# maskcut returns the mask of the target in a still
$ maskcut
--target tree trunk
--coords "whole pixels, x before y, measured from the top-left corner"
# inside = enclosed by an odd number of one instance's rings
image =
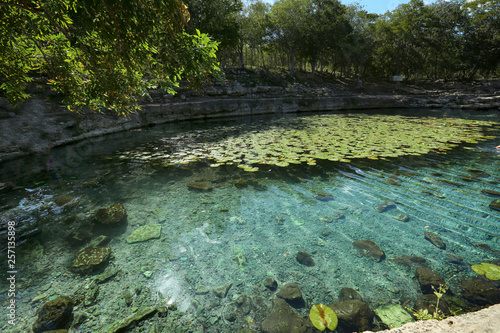
[[[295,54],[294,48],[291,48],[290,51],[290,77],[293,77],[294,75],[295,63],[295,59],[294,52]]]
[[[243,47],[244,45],[242,40],[240,43],[240,50],[239,54],[240,58],[240,62],[241,68],[245,68],[244,60]]]

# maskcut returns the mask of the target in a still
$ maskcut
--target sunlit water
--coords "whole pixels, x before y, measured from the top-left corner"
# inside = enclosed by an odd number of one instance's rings
[[[485,243],[495,250],[500,250],[500,213],[487,207],[495,197],[480,192],[485,189],[500,191],[500,153],[493,148],[500,144],[498,138],[471,145],[464,145],[446,153],[394,158],[383,161],[324,162],[314,166],[303,166],[263,168],[259,172],[249,173],[232,166],[213,168],[202,162],[192,165],[163,167],[146,159],[124,160],[119,157],[129,150],[159,150],[159,142],[187,131],[231,125],[237,121],[226,120],[215,122],[166,125],[103,137],[57,149],[42,158],[21,160],[2,165],[2,181],[14,181],[21,189],[0,193],[2,222],[39,223],[40,233],[16,248],[17,290],[16,328],[9,325],[2,315],[1,332],[27,332],[36,318],[35,311],[45,302],[59,295],[70,295],[89,287],[92,275],[82,277],[69,271],[73,256],[80,247],[71,247],[64,239],[70,232],[81,229],[89,230],[94,238],[102,233],[111,236],[112,258],[108,266],[120,269],[116,276],[100,284],[97,298],[88,304],[80,303],[74,313],[85,317],[75,332],[98,332],[114,320],[126,317],[142,306],[176,304],[178,310],[160,318],[146,319],[132,331],[146,332],[153,327],[166,332],[235,332],[245,326],[258,330],[276,294],[263,286],[264,278],[271,277],[281,285],[292,282],[299,283],[307,306],[296,311],[304,316],[313,304],[334,302],[340,289],[346,287],[357,289],[372,309],[384,304],[413,302],[421,293],[412,268],[395,264],[391,258],[408,255],[424,257],[432,269],[447,279],[456,274],[449,284],[457,290],[460,281],[476,274],[470,269],[471,265],[497,258],[499,254],[479,248],[474,243]],[[91,217],[95,210],[122,202],[128,213],[127,225],[108,229],[97,226]],[[161,238],[129,245],[125,240],[136,228],[148,224],[162,224]],[[386,258],[380,262],[360,255],[352,246],[353,241],[371,239],[384,250]],[[424,230],[438,233],[446,244],[446,250],[439,249],[424,238]],[[243,294],[251,298],[250,307],[233,315],[233,301]],[[301,250],[308,252],[317,263],[312,267],[301,265],[294,255]],[[195,191],[186,185],[194,181],[205,181],[213,187],[208,191]],[[216,297],[211,289],[232,283],[226,297]],[[463,257],[464,265],[451,264],[446,258],[446,253]],[[55,204],[56,199],[65,196],[77,198],[70,204],[60,207]],[[373,207],[387,201],[395,205],[383,213]],[[0,299],[6,305],[8,286],[3,284]],[[490,114],[476,117],[499,121],[498,115]],[[409,222],[397,218],[401,214],[408,216]]]

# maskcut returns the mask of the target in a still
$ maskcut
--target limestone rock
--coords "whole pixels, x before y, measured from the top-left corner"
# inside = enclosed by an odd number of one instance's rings
[[[383,251],[374,241],[370,240],[357,240],[359,241],[354,241],[352,244],[355,249],[361,254],[365,256],[373,259],[379,262],[385,258],[385,254]]]
[[[306,252],[301,250],[296,254],[296,258],[299,263],[306,266],[310,266],[311,267],[315,265],[315,262],[313,258]]]
[[[460,256],[448,253],[447,255],[446,253],[446,260],[450,263],[458,265],[465,265],[465,263],[462,257]]]
[[[124,222],[127,216],[127,213],[124,207],[121,203],[119,203],[105,208],[101,208],[95,212],[95,219],[99,222],[106,225],[118,224]]]
[[[218,297],[220,298],[224,298],[227,294],[232,285],[232,283],[226,283],[226,284],[220,287],[216,288],[213,289],[214,294]]]
[[[341,289],[338,296],[338,301],[340,302],[350,300],[358,300],[362,301],[362,297],[355,289],[345,287]]]
[[[266,278],[264,282],[264,286],[271,291],[275,291],[277,289],[278,285],[277,281],[269,277],[267,278]]]
[[[307,325],[306,321],[293,311],[293,310],[284,300],[277,298],[279,299],[275,299],[274,304],[273,310],[269,313],[263,321],[261,325],[261,329],[263,333],[303,333],[307,332]]]
[[[78,246],[83,244],[88,241],[91,237],[91,233],[86,230],[78,230],[71,232],[66,238],[67,242],[72,246]]]
[[[372,329],[371,328],[374,314],[373,313],[367,304],[359,300],[347,300],[340,302],[332,303],[329,307],[335,312],[338,318],[339,322],[339,328],[349,332],[360,332]]]
[[[427,240],[437,247],[441,249],[445,249],[446,247],[445,243],[444,243],[439,235],[433,232],[425,231],[424,234],[425,239]]]
[[[479,277],[475,277],[462,281],[460,286],[462,290],[462,295],[468,300],[473,303],[478,305],[482,305],[495,304],[500,303],[500,280],[496,281],[490,280],[484,277],[480,276]]]
[[[67,207],[73,207],[77,204],[76,197],[68,196],[61,196],[63,197],[58,197],[58,198],[54,200],[54,203],[59,207],[67,205]]]
[[[319,193],[317,194],[313,197],[317,200],[325,202],[333,201],[334,199],[332,195],[327,193]]]
[[[398,257],[389,259],[391,261],[395,263],[395,264],[407,266],[412,268],[413,267],[427,267],[427,264],[426,259],[418,256],[402,256]]]
[[[415,321],[411,315],[399,304],[392,304],[384,306],[375,309],[374,311],[376,315],[380,320],[385,325],[390,328],[395,328],[400,327],[407,323]]]
[[[396,207],[394,203],[388,202],[386,201],[382,203],[375,206],[374,207],[374,208],[376,211],[381,213],[389,210]]]
[[[111,248],[107,247],[93,247],[89,246],[82,249],[78,251],[72,263],[71,268],[72,271],[82,274],[87,274],[97,270],[105,266],[110,258],[111,252]]]
[[[489,208],[493,209],[494,210],[500,211],[500,199],[496,199],[494,200],[489,204]]]
[[[104,235],[101,235],[91,240],[88,246],[95,247],[103,246],[107,244],[112,239],[108,236]]]
[[[494,196],[500,197],[500,191],[498,191],[487,189],[482,189],[481,192],[483,194]]]
[[[427,268],[423,267],[416,268],[416,276],[421,287],[422,292],[425,294],[432,294],[434,290],[433,291],[433,286],[437,290],[440,285],[445,285],[445,280],[438,274]]]
[[[142,307],[135,312],[131,315],[125,318],[120,320],[116,320],[111,324],[107,325],[104,329],[103,332],[109,333],[113,333],[121,331],[133,323],[142,320],[147,317],[151,315],[156,311],[156,307]]]
[[[297,283],[290,283],[285,285],[284,285],[277,294],[278,297],[284,300],[293,307],[297,308],[301,308],[305,306],[305,302],[302,296],[302,293]]]
[[[206,191],[210,191],[212,190],[212,186],[209,182],[203,181],[194,181],[196,182],[191,182],[187,184],[188,188],[193,189],[191,190]]]
[[[161,234],[161,228],[162,228],[161,224],[151,224],[153,225],[148,225],[142,226],[132,232],[132,234],[128,236],[126,240],[128,244],[133,243],[146,241],[151,239],[160,238]]]
[[[61,329],[68,329],[70,326],[73,319],[73,310],[74,302],[69,296],[60,296],[47,302],[37,311],[38,317],[32,328],[34,333],[40,333],[52,330]]]

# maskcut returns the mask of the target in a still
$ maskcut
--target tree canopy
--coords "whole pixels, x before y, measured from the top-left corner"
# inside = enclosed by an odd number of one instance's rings
[[[346,5],[338,0],[278,0],[272,5],[258,0],[188,0],[184,3],[179,0],[0,0],[0,88],[12,103],[26,98],[25,86],[34,79],[47,82],[56,91],[62,93],[70,109],[81,110],[87,107],[93,110],[112,109],[119,113],[131,112],[151,87],[158,87],[172,93],[182,78],[198,87],[212,73],[219,73],[218,60],[224,65],[245,67],[245,63],[277,71],[287,71],[292,78],[297,70],[310,71],[312,78],[317,71],[334,76],[360,76],[386,79],[401,74],[408,78],[454,79],[471,80],[477,77],[500,74],[500,3],[492,0],[439,0],[429,4],[422,0],[411,0],[382,15],[369,13],[357,4]]]
[[[35,77],[41,77],[56,91],[62,93],[70,110],[81,110],[86,107],[95,110],[111,109],[119,113],[128,113],[138,108],[138,103],[150,87],[159,87],[171,93],[181,79],[186,79],[194,86],[201,84],[208,74],[219,71],[215,55],[218,43],[196,30],[190,33],[185,30],[191,17],[185,4],[176,0],[11,0],[0,3],[0,84],[10,102],[15,103],[28,97],[24,87]]]

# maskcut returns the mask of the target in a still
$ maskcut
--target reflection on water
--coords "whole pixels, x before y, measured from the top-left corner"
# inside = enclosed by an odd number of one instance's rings
[[[17,251],[17,326],[14,330],[8,323],[0,322],[2,332],[28,331],[36,319],[35,312],[42,304],[60,295],[69,295],[77,304],[73,323],[75,332],[97,332],[147,306],[169,306],[168,314],[161,311],[141,321],[131,332],[236,332],[244,327],[260,331],[260,325],[269,313],[276,293],[264,284],[267,277],[278,282],[278,290],[287,283],[299,283],[306,306],[293,310],[305,318],[312,304],[335,302],[342,287],[356,289],[372,309],[387,304],[410,304],[423,293],[415,276],[415,266],[400,264],[403,256],[423,257],[428,267],[450,281],[451,289],[458,294],[460,281],[477,274],[470,269],[471,265],[500,258],[500,212],[488,207],[500,192],[500,154],[493,147],[500,144],[498,139],[457,147],[446,154],[431,153],[426,155],[394,158],[383,161],[319,162],[315,165],[292,165],[286,168],[270,167],[251,174],[231,165],[212,168],[205,162],[188,165],[164,167],[145,159],[120,160],[124,151],[156,146],[150,143],[201,128],[202,124],[178,124],[95,139],[94,144],[83,143],[55,150],[42,159],[27,159],[3,165],[3,182],[12,181],[16,184],[0,192],[2,224],[16,220],[19,239]],[[110,238],[99,245],[111,248],[111,258],[88,275],[80,275],[71,269],[76,253],[102,234]],[[119,203],[123,204],[127,214],[126,221],[105,225],[96,222],[96,211]],[[161,225],[161,236],[130,244],[126,239],[143,225]],[[384,253],[386,257],[375,259],[356,250],[352,242],[371,239]],[[441,249],[424,237],[424,231],[439,235],[446,248]],[[313,266],[299,263],[295,255],[303,250],[315,261]],[[2,285],[1,304],[7,302],[7,285]],[[35,173],[19,173],[20,165],[34,169]]]

